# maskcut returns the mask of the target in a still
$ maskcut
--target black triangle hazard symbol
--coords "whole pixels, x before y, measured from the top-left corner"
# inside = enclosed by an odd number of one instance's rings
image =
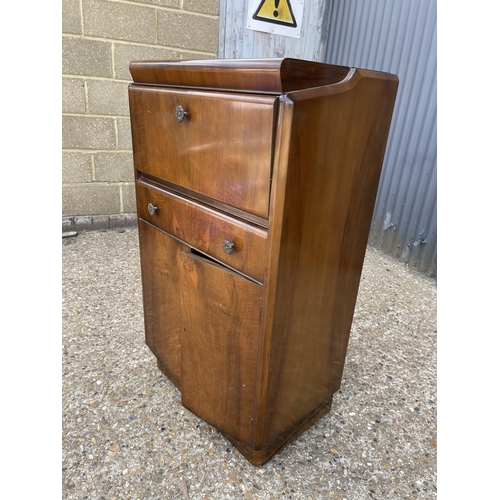
[[[253,19],[260,21],[292,27],[298,27],[290,4],[290,0],[262,0],[253,16]]]

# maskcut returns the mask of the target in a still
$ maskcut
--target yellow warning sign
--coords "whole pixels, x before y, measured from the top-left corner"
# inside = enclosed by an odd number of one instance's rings
[[[270,23],[288,26],[289,27],[298,27],[290,4],[290,0],[262,0],[259,5],[253,16],[253,19]]]

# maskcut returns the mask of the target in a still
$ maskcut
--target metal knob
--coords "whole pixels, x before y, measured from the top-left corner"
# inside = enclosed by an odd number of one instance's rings
[[[222,247],[225,253],[229,254],[229,255],[233,253],[234,249],[234,243],[229,242],[228,240],[224,240],[222,243]]]
[[[177,106],[176,111],[176,117],[179,123],[181,123],[187,115],[188,113],[184,110],[182,106]]]
[[[150,203],[149,203],[147,208],[150,215],[153,216],[157,210],[159,208]]]

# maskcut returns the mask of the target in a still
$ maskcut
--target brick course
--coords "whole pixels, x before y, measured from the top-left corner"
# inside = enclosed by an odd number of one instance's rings
[[[65,113],[86,113],[86,108],[85,82],[83,79],[71,78],[63,78],[62,85],[62,111]]]
[[[107,182],[134,182],[133,165],[133,160],[132,153],[126,151],[124,152],[98,152],[94,154],[94,173],[96,181]]]
[[[87,39],[73,36],[63,36],[62,45],[62,68],[63,74],[112,78],[112,44],[103,41]]]
[[[87,81],[89,114],[102,115],[129,116],[128,88],[129,83],[125,82],[108,80],[89,80]]]
[[[95,221],[115,221],[109,227],[122,221],[133,221],[136,215],[131,135],[127,89],[131,79],[128,67],[132,59],[204,59],[217,57],[219,0],[62,0],[62,77],[62,146],[63,150],[62,173],[62,209],[63,221],[79,221],[80,229],[86,220],[92,228],[101,227]]]
[[[63,131],[62,138],[62,143],[63,149],[79,150],[100,149],[116,149],[115,126],[115,122],[114,118],[89,116],[79,116],[63,115],[62,120]]]
[[[64,151],[62,158],[62,183],[88,183],[93,181],[92,159],[92,155],[87,153],[73,152]]]
[[[108,38],[118,40],[124,40],[141,43],[154,44],[156,40],[156,31],[155,27],[156,21],[155,9],[144,6],[140,6],[129,3],[118,2],[106,0],[82,0],[83,12],[83,27],[85,36],[91,36]]]
[[[218,43],[218,19],[202,16],[169,11],[158,11],[158,41],[164,45],[172,45],[176,44],[182,48],[192,50],[208,50],[212,52],[216,52]]]

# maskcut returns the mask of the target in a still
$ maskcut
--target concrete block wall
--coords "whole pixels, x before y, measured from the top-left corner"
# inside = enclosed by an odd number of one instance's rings
[[[99,227],[121,219],[126,222],[134,219],[130,215],[136,213],[133,177],[133,162],[127,89],[131,79],[128,66],[133,59],[207,59],[217,57],[219,22],[219,0],[62,0],[62,7],[62,127],[62,205],[63,227],[99,221]]]

